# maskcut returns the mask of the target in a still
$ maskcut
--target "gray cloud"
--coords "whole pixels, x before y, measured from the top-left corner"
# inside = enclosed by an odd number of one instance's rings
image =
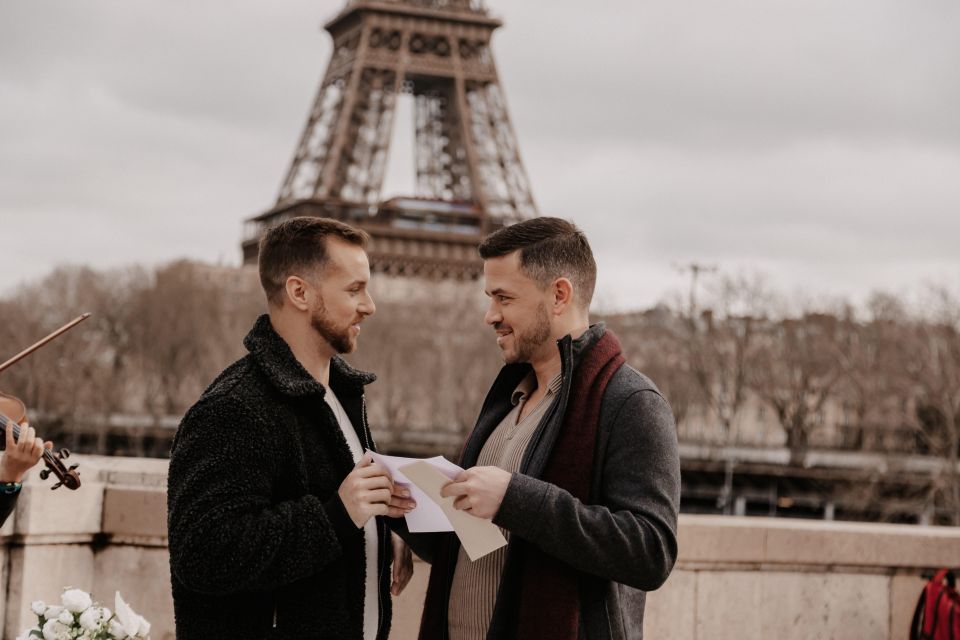
[[[595,3],[531,1],[492,4],[507,26],[495,36],[494,48],[523,154],[542,213],[572,217],[588,231],[601,262],[600,300],[620,307],[650,304],[686,282],[670,265],[694,259],[736,268],[768,270],[775,285],[861,297],[873,288],[906,286],[928,277],[960,280],[954,239],[960,236],[960,93],[955,64],[960,57],[960,5],[948,0],[919,3],[757,0],[705,3],[664,0]],[[259,1],[173,3],[33,0],[0,5],[0,188],[1,250],[31,249],[0,275],[0,293],[63,262],[109,266],[137,261],[149,263],[185,256],[237,263],[242,220],[271,206],[328,59],[331,45],[319,26],[340,9],[341,2]],[[398,149],[390,185],[409,192],[397,175],[410,173],[410,149]]]

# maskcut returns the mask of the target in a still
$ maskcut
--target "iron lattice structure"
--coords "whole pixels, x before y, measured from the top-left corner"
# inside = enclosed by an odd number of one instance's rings
[[[333,53],[274,208],[249,221],[243,247],[245,262],[256,262],[258,239],[267,228],[289,217],[301,215],[333,216],[366,229],[372,236],[370,255],[373,270],[393,274],[448,278],[476,278],[482,270],[474,248],[484,235],[500,227],[538,214],[515,138],[490,46],[491,35],[503,22],[490,16],[478,0],[352,0],[325,27],[333,39]],[[414,96],[416,197],[380,201],[398,96],[404,93]]]

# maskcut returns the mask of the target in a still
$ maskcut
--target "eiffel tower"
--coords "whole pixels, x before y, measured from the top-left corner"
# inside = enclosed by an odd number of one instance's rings
[[[341,12],[324,26],[333,38],[333,53],[274,208],[248,221],[243,247],[244,263],[256,263],[258,240],[267,228],[293,216],[331,216],[364,229],[373,237],[369,251],[373,271],[392,275],[462,280],[478,278],[483,269],[475,249],[482,237],[502,226],[538,215],[516,142],[490,46],[491,35],[503,22],[491,16],[480,0],[349,0]],[[414,96],[416,196],[380,200],[394,120],[395,106],[400,93]]]

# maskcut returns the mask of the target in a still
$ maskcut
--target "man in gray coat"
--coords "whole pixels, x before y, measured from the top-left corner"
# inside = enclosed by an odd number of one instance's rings
[[[555,218],[535,218],[492,233],[481,245],[486,293],[491,301],[484,321],[494,329],[506,364],[489,392],[476,425],[463,450],[460,464],[467,470],[444,489],[444,495],[456,497],[455,506],[501,526],[509,545],[472,563],[451,534],[427,549],[433,564],[420,634],[421,640],[543,639],[560,640],[641,638],[645,593],[664,584],[677,557],[676,531],[680,481],[676,434],[671,410],[653,382],[625,363],[616,337],[601,324],[590,326],[588,314],[597,268],[585,235],[571,223]]]

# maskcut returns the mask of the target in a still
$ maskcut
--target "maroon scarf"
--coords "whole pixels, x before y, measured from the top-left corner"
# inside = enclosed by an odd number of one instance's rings
[[[562,426],[541,478],[568,491],[582,502],[587,503],[590,496],[601,403],[608,382],[624,362],[619,341],[609,330],[595,344],[587,349],[575,371]],[[577,640],[579,628],[580,597],[578,587],[580,573],[529,543],[520,574],[520,599],[517,609],[516,640]],[[447,601],[443,598],[454,570],[459,546],[454,538],[453,544],[443,546],[433,564],[420,632],[421,640],[446,638]]]
[[[568,491],[582,502],[587,503],[590,496],[601,403],[608,382],[624,362],[619,341],[608,330],[585,354],[576,371],[571,389],[563,424],[541,479]],[[578,636],[580,604],[578,571],[531,545],[523,566],[518,617],[517,640],[534,640],[548,638],[555,640],[576,640]]]

